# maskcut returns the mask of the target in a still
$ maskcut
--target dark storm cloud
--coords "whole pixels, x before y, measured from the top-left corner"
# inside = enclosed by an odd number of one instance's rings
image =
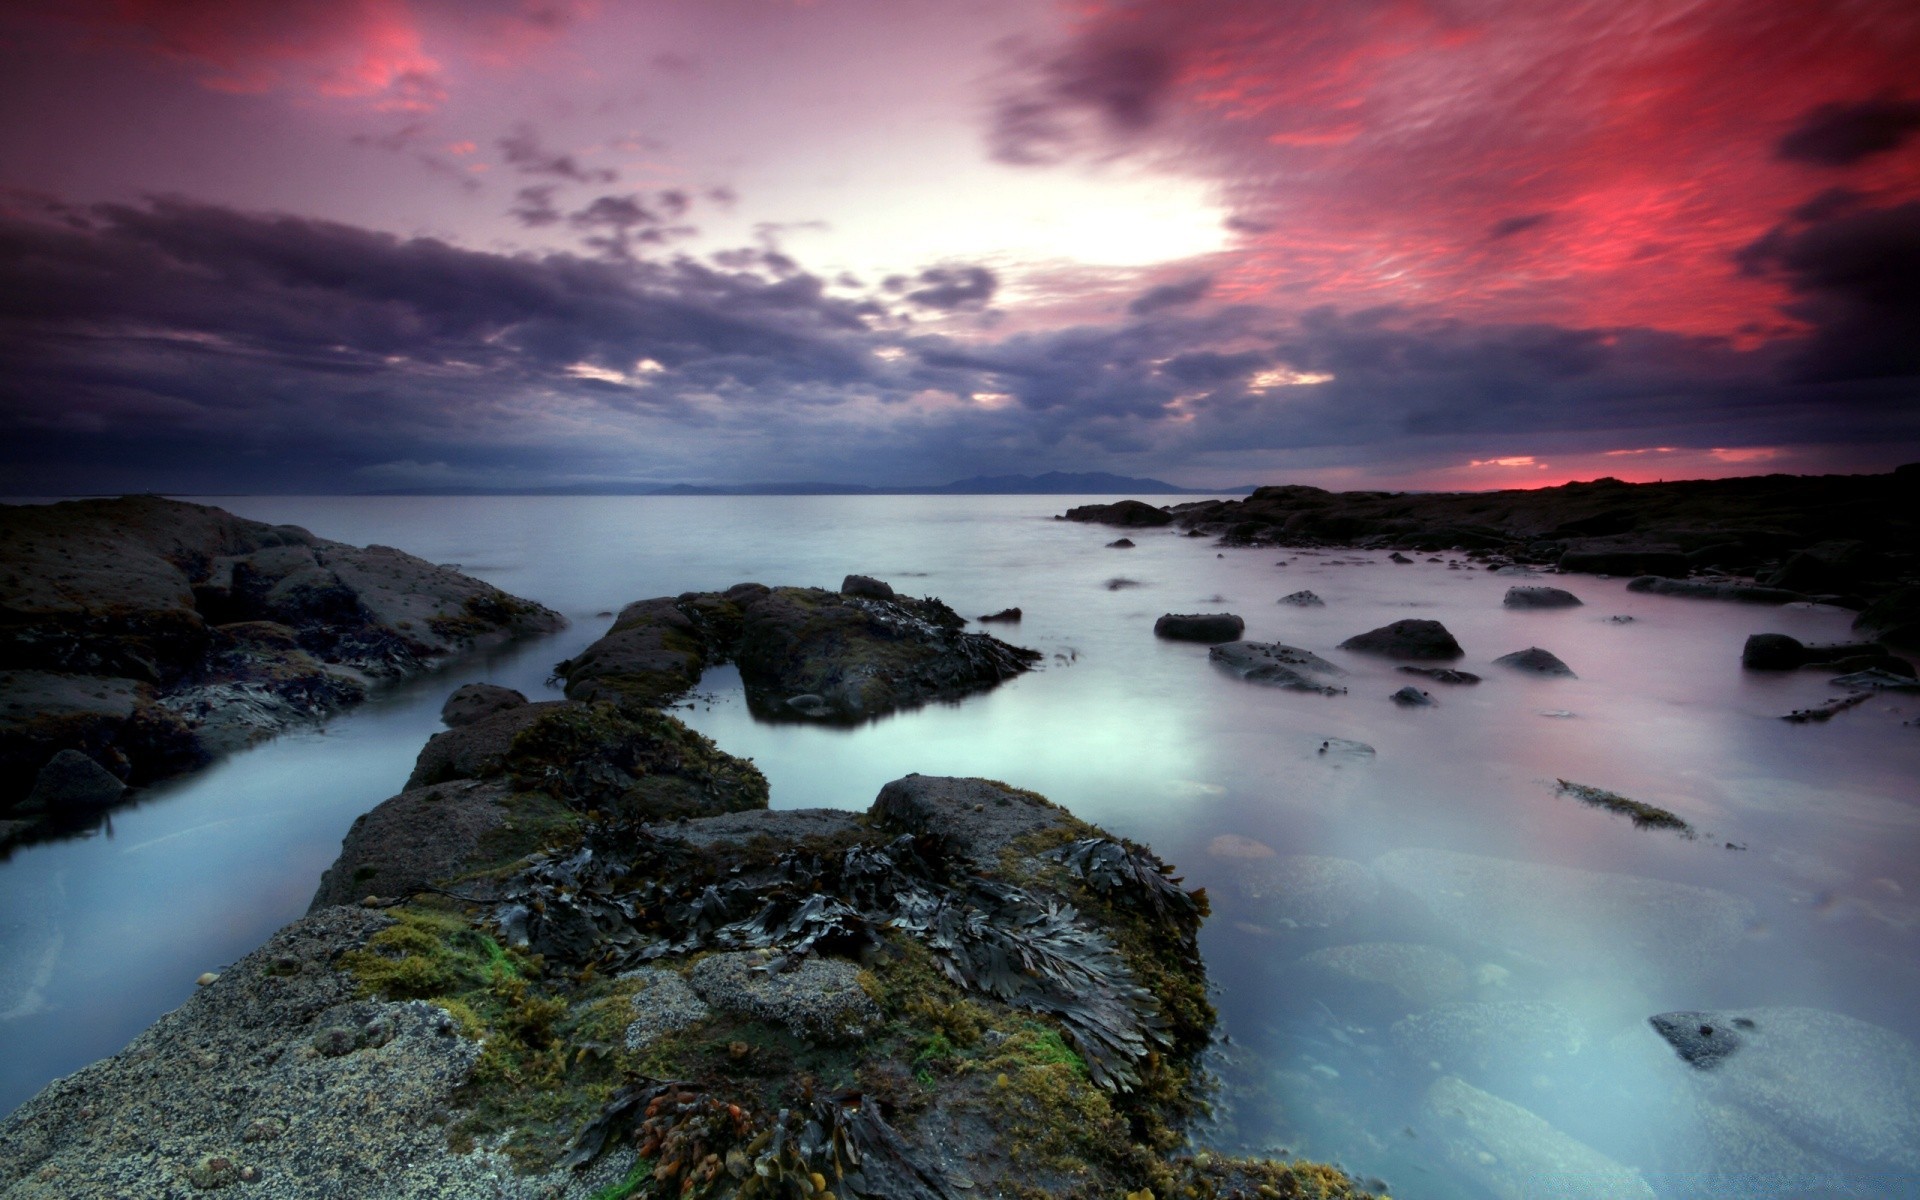
[[[539,228],[558,223],[562,218],[562,214],[554,202],[556,187],[551,185],[525,187],[518,190],[514,203],[508,210],[509,214],[522,225],[529,228]]]
[[[957,310],[981,307],[990,302],[998,287],[998,279],[992,271],[977,266],[926,269],[919,274],[918,281],[922,286],[906,293],[905,299],[923,307],[940,310]]]
[[[523,174],[546,175],[582,183],[607,183],[618,179],[617,172],[604,168],[591,168],[584,166],[572,155],[550,151],[543,146],[537,134],[530,126],[522,124],[508,135],[497,140],[497,144],[508,164]]]
[[[1920,376],[1920,202],[1864,210],[1851,203],[1840,205],[1808,205],[1796,210],[1798,222],[1781,225],[1740,253],[1741,268],[1753,274],[1778,274],[1795,295],[1786,312],[1813,326],[1813,333],[1791,360],[1798,377],[1813,382]]]
[[[1496,240],[1507,238],[1535,228],[1550,221],[1554,215],[1550,212],[1541,212],[1505,218],[1494,223],[1489,230],[1489,237]]]
[[[997,100],[988,137],[993,158],[1020,166],[1059,162],[1078,146],[1080,125],[1090,118],[1101,134],[1125,137],[1143,132],[1154,124],[1175,79],[1175,61],[1166,47],[1140,40],[1091,40],[1048,56],[1021,53],[1015,81]]]
[[[1127,311],[1133,316],[1141,316],[1165,309],[1192,304],[1203,298],[1211,289],[1213,282],[1212,276],[1200,276],[1188,280],[1160,285],[1149,289],[1128,304]]]
[[[1920,128],[1920,102],[1885,95],[1860,102],[1823,104],[1807,113],[1798,125],[1780,140],[1775,151],[1781,159],[1831,167],[1844,167],[1898,148]]]

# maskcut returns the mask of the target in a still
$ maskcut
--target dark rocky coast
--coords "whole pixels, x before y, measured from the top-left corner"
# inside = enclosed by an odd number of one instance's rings
[[[1106,834],[1035,794],[996,780],[907,776],[886,786],[866,811],[769,811],[763,776],[660,709],[715,659],[733,657],[770,705],[810,694],[844,717],[988,687],[1031,661],[1026,651],[959,632],[938,601],[891,598],[856,577],[839,593],[751,586],[630,605],[605,637],[562,668],[570,698],[542,704],[485,684],[460,689],[404,790],[356,822],[307,915],[228,968],[120,1053],[54,1083],[0,1124],[0,1198],[189,1197],[216,1189],[267,1197],[943,1197],[1036,1196],[1359,1197],[1366,1193],[1332,1167],[1189,1152],[1182,1129],[1206,1109],[1198,1059],[1215,1021],[1195,937],[1208,905],[1147,848]]]
[[[417,675],[461,654],[519,637],[551,632],[565,624],[560,615],[453,570],[384,546],[355,547],[318,537],[301,528],[248,521],[216,508],[145,496],[0,507],[0,845],[83,822],[134,789],[199,766],[246,744],[356,704],[380,685]]]

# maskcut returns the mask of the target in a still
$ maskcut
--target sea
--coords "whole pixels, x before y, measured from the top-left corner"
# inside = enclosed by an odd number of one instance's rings
[[[562,611],[571,625],[388,690],[358,709],[149,790],[83,838],[17,849],[0,867],[0,1112],[126,1042],[307,906],[352,819],[399,790],[452,688],[479,679],[554,698],[553,666],[595,640],[631,600],[749,582],[830,587],[859,572],[975,616],[1019,606],[1021,623],[980,627],[1044,654],[1040,668],[990,691],[842,728],[755,719],[732,668],[710,670],[678,716],[766,773],[775,808],[865,809],[885,782],[909,773],[990,777],[1038,791],[1113,833],[1150,845],[1212,904],[1202,940],[1222,1024],[1205,1064],[1212,1114],[1193,1130],[1197,1146],[1331,1160],[1403,1197],[1648,1194],[1664,1197],[1920,1195],[1920,695],[1887,693],[1821,724],[1780,719],[1840,694],[1824,672],[1743,672],[1741,643],[1759,631],[1825,643],[1850,639],[1850,612],[1813,604],[1765,607],[1630,593],[1622,579],[1491,570],[1460,555],[1221,547],[1170,529],[1123,530],[1056,519],[1067,507],[1109,496],[337,497],[186,497],[349,543],[392,545]],[[1335,696],[1281,690],[1242,679],[1210,662],[1207,647],[1155,638],[1154,619],[1167,613],[1239,613],[1249,638],[1308,648],[1346,670]],[[1445,684],[1336,647],[1349,636],[1410,616],[1444,622],[1478,684]],[[1704,1067],[1684,1062],[1649,1021],[1669,1012],[1733,1033],[1735,1052]],[[1677,813],[1691,836],[1583,803],[1570,785],[1602,790]],[[1491,660],[1536,645],[1564,659],[1574,677],[1536,678]],[[1503,607],[1508,587],[1567,587],[1582,605],[1536,612]],[[1411,683],[1434,703],[1410,708],[1390,698]],[[1321,607],[1280,602],[1306,589]]]

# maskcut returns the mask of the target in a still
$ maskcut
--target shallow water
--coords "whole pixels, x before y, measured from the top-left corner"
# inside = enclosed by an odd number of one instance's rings
[[[160,789],[93,838],[24,850],[0,868],[0,1108],[18,1103],[49,1078],[116,1049],[215,969],[300,913],[351,819],[398,788],[451,686],[484,677],[539,695],[549,667],[601,633],[607,612],[640,597],[756,581],[834,586],[846,572],[868,573],[975,615],[1019,604],[1025,621],[994,632],[1047,653],[1046,668],[986,694],[845,729],[755,722],[729,669],[710,673],[686,719],[767,773],[776,807],[866,807],[883,782],[909,772],[991,776],[1040,791],[1115,832],[1147,842],[1213,896],[1214,916],[1203,936],[1224,1021],[1216,1141],[1334,1158],[1412,1198],[1497,1193],[1499,1148],[1468,1142],[1421,1098],[1443,1072],[1525,1108],[1646,1178],[1660,1195],[1781,1194],[1875,1177],[1881,1194],[1911,1185],[1898,1153],[1832,1145],[1813,1113],[1762,1111],[1738,1090],[1739,1076],[1707,1077],[1683,1065],[1645,1023],[1654,1012],[1792,1005],[1837,1012],[1920,1040],[1920,857],[1920,699],[1882,696],[1823,725],[1792,726],[1776,718],[1831,696],[1825,674],[1755,675],[1738,669],[1740,643],[1753,631],[1844,641],[1850,614],[1808,606],[1772,609],[1630,594],[1618,579],[1554,578],[1587,602],[1574,610],[1507,612],[1499,598],[1518,578],[1357,552],[1224,551],[1165,531],[1129,532],[1138,549],[1105,549],[1118,532],[1048,519],[1077,500],[1062,497],[274,498],[212,499],[249,518],[294,522],[341,541],[391,543],[558,608],[575,622],[568,632],[413,684],[318,730],[284,738]],[[1150,626],[1162,611],[1241,613],[1250,638],[1302,645],[1349,669],[1348,694],[1328,697],[1261,688],[1212,668],[1205,648],[1155,640]],[[1451,688],[1333,648],[1349,635],[1409,615],[1443,620],[1484,682]],[[1692,841],[1557,796],[1555,779],[1591,784],[1674,810],[1702,830]],[[1356,952],[1399,971],[1416,998],[1340,979],[1313,951],[1381,943],[1425,949]],[[1556,652],[1579,678],[1539,681],[1487,664],[1529,644]],[[1387,696],[1412,681],[1439,704],[1403,710]],[[1330,737],[1368,743],[1372,756],[1318,752]],[[1437,1001],[1480,1007],[1443,1009],[1394,1033],[1394,1023]],[[1324,597],[1324,609],[1275,603],[1300,587]],[[1832,1108],[1816,1077],[1795,1105]],[[1896,1086],[1879,1107],[1920,1104]]]

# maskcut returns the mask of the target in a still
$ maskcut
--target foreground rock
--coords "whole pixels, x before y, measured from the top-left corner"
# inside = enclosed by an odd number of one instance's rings
[[[322,717],[358,702],[381,683],[413,676],[461,652],[561,627],[559,615],[466,576],[385,546],[355,547],[317,537],[303,529],[245,520],[219,509],[146,496],[0,508],[0,812],[23,799],[47,763],[63,750],[82,753],[125,785],[146,785],[298,723]]]
[[[1347,688],[1326,682],[1328,678],[1343,676],[1346,672],[1334,664],[1306,650],[1278,643],[1232,641],[1213,646],[1209,652],[1210,660],[1249,681],[1286,689],[1332,695],[1344,693]]]
[[[855,721],[938,699],[954,698],[991,687],[1030,669],[1041,655],[981,633],[965,633],[966,621],[937,599],[897,596],[884,583],[856,576],[846,581],[852,592],[743,583],[724,592],[690,593],[635,602],[621,611],[608,633],[574,658],[555,667],[571,700],[610,700],[639,708],[668,704],[692,687],[708,664],[737,662],[752,710],[761,717]]]
[[[1465,653],[1453,636],[1440,622],[1428,619],[1404,619],[1350,638],[1339,644],[1342,649],[1411,660],[1450,660],[1462,657]]]
[[[1228,642],[1240,638],[1245,628],[1245,621],[1237,615],[1229,613],[1203,614],[1170,614],[1164,614],[1155,621],[1154,632],[1156,636],[1167,639],[1208,643]]]

